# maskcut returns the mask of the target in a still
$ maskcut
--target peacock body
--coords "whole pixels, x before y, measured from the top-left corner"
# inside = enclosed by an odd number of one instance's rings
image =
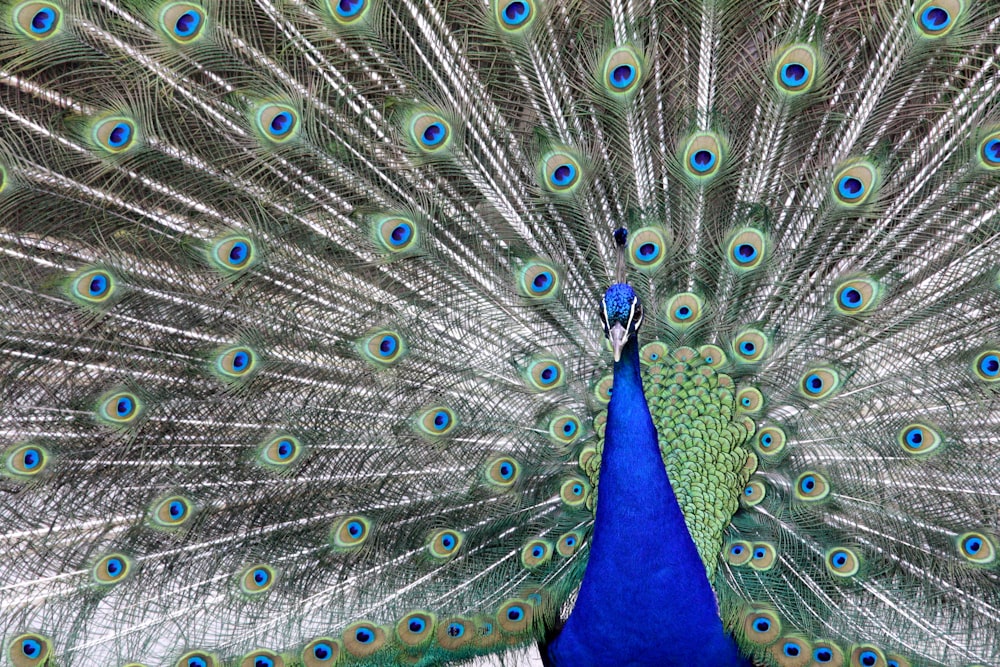
[[[13,667],[329,667],[333,665],[435,665],[493,654],[517,663],[536,642],[547,665],[1000,666],[1000,72],[1000,3],[968,0],[705,0],[693,2],[309,0],[3,2],[0,43],[0,658]]]

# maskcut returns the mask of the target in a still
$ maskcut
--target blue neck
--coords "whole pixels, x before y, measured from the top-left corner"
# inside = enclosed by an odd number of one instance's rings
[[[616,665],[691,665],[735,667],[749,664],[739,657],[734,642],[723,630],[716,599],[669,482],[659,450],[657,436],[643,392],[640,374],[638,347],[633,336],[614,367],[614,381],[600,468],[598,503],[587,568],[574,609],[559,635],[546,647],[548,663],[559,666]]]

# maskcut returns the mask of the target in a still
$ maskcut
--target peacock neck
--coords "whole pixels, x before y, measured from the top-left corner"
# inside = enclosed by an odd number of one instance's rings
[[[716,599],[669,482],[660,453],[657,435],[643,392],[637,344],[633,338],[623,349],[620,361],[616,362],[600,469],[598,502],[587,567],[574,609],[559,635],[547,648],[549,663],[555,665],[696,665],[728,667],[744,665],[731,638],[723,630]]]

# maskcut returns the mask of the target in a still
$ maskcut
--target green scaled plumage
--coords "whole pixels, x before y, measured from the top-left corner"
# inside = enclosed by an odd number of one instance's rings
[[[612,230],[629,227],[623,262],[645,308],[641,354],[645,390],[668,474],[718,600],[724,626],[758,665],[1000,665],[1000,117],[1000,12],[996,3],[970,0],[611,2],[340,0],[61,1],[0,2],[0,663],[20,667],[432,665],[493,654],[524,662],[525,647],[553,634],[570,611],[587,562],[595,507],[604,501],[599,476],[613,366],[597,312],[601,294],[617,273]]]

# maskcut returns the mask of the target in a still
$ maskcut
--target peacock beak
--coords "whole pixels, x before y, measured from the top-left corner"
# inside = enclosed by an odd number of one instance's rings
[[[619,323],[615,323],[609,330],[608,336],[612,346],[615,362],[620,361],[621,353],[624,346],[627,342],[629,336],[627,331],[623,325]]]

